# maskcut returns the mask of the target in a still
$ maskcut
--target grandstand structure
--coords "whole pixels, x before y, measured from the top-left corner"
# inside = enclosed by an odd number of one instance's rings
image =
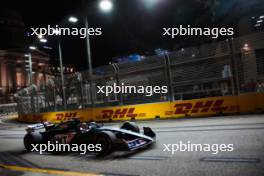
[[[165,53],[160,55],[151,56],[139,61],[120,63],[115,63],[93,69],[93,77],[89,77],[88,71],[74,73],[65,77],[65,86],[67,110],[76,109],[82,109],[92,107],[90,93],[92,87],[95,104],[92,106],[99,107],[121,105],[128,105],[172,101],[177,101],[209,97],[234,95],[238,95],[249,92],[262,92],[264,88],[264,32],[258,32],[236,38],[232,38],[224,40],[192,47],[179,49],[179,50]],[[33,85],[17,92],[16,97],[19,114],[35,113],[64,110],[61,81],[59,77],[54,79],[50,79],[45,86],[40,87]],[[168,86],[168,93],[164,94],[155,94],[152,96],[145,96],[141,94],[113,94],[106,96],[103,94],[97,94],[97,86],[108,85],[112,85],[115,83],[119,86],[122,82],[126,85],[159,86]],[[89,83],[92,78],[92,84]]]

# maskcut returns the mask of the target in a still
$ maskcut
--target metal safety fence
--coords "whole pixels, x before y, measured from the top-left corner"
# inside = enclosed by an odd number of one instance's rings
[[[15,103],[12,103],[8,104],[0,104],[0,117],[5,116],[11,114],[17,113],[17,104]]]
[[[260,32],[241,37],[228,39],[224,41],[209,43],[198,46],[180,49],[176,51],[166,52],[137,61],[121,63],[116,63],[93,69],[92,77],[90,77],[88,71],[80,72],[65,76],[64,87],[62,86],[60,77],[48,81],[40,87],[33,85],[17,92],[16,96],[18,112],[22,114],[75,109],[81,109],[91,107],[95,107],[136,104],[171,101],[176,101],[208,97],[232,95],[236,95],[248,92],[264,92],[264,33]],[[112,93],[107,96],[98,92],[98,86],[110,86],[115,84],[118,85],[151,86],[167,86],[169,92],[146,96],[146,94],[126,93]],[[63,95],[63,88],[65,93],[65,99]]]

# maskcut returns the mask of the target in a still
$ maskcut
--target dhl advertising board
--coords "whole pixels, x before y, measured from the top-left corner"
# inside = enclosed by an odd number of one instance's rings
[[[35,114],[31,114],[19,115],[18,120],[26,122],[38,122],[42,121],[59,122],[68,120],[76,117],[83,121],[101,121],[108,122],[113,121],[136,120],[164,119],[173,118],[192,117],[207,116],[211,116],[219,114],[251,113],[257,112],[264,111],[264,93],[251,93],[249,94],[244,94],[237,96],[226,96],[206,98],[189,100],[169,102],[155,103],[112,107],[92,108],[64,111],[54,112],[50,112]]]

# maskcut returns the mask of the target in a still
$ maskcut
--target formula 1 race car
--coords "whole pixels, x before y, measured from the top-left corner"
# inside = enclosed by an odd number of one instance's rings
[[[27,133],[24,137],[24,146],[28,151],[32,151],[34,145],[37,144],[57,143],[62,144],[88,144],[100,145],[101,149],[96,153],[99,155],[105,155],[110,154],[113,150],[131,151],[139,149],[148,147],[155,142],[156,135],[151,128],[147,127],[143,127],[143,133],[140,133],[139,127],[133,122],[124,122],[120,128],[113,128],[105,127],[101,125],[94,122],[82,122],[77,119],[74,119],[69,121],[56,124],[46,122],[33,125],[27,127],[26,129]]]

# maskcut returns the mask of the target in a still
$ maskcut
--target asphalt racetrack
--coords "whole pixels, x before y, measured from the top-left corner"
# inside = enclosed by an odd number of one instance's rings
[[[64,155],[53,155],[49,153],[45,153],[41,155],[37,152],[31,153],[26,152],[23,145],[23,137],[25,133],[25,124],[11,123],[0,123],[0,176],[27,176],[60,175],[84,176],[97,175],[120,176],[182,176],[233,176],[237,175],[242,176],[264,176],[264,115],[245,115],[243,116],[235,116],[200,118],[192,118],[188,119],[138,122],[140,127],[147,126],[152,127],[157,134],[157,144],[150,149],[134,152],[135,153],[117,152],[103,158],[98,158],[91,154],[81,155],[77,153],[73,153]],[[185,142],[205,144],[233,144],[235,151],[223,152],[216,154],[205,151],[182,152],[178,151],[173,154],[168,151],[164,151],[164,144],[176,144],[180,141]],[[120,123],[104,125],[117,126],[121,124]]]

